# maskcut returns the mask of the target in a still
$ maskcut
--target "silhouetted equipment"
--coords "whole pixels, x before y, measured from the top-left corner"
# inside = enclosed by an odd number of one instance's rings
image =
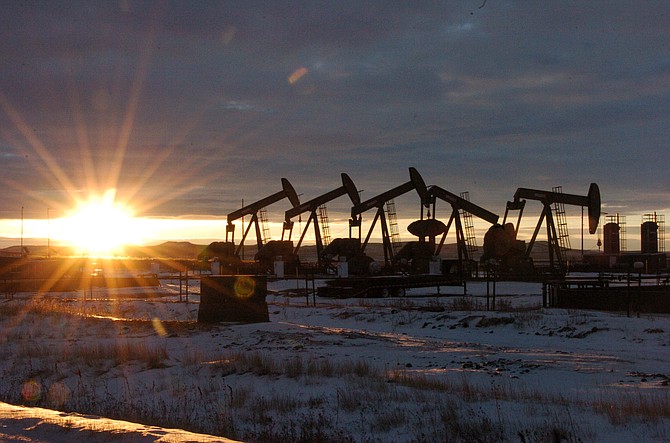
[[[564,203],[558,201],[553,204],[555,223],[557,230],[557,234],[558,242],[561,252],[568,252],[571,248],[566,213]],[[552,187],[552,191],[556,193],[562,193],[562,186]]]
[[[540,201],[543,205],[543,209],[531,239],[523,256],[524,261],[532,263],[530,255],[540,229],[546,218],[546,223],[550,268],[552,272],[565,273],[565,263],[561,253],[561,249],[555,221],[552,212],[552,205],[557,203],[568,205],[587,207],[588,213],[589,232],[592,234],[596,233],[601,211],[601,199],[599,189],[596,183],[591,183],[587,196],[577,195],[524,188],[518,188],[512,201],[508,201],[503,222],[505,226],[501,232],[499,227],[492,227],[498,232],[488,237],[488,242],[503,242],[499,245],[487,245],[487,237],[485,237],[485,253],[481,260],[495,259],[499,260],[503,258],[505,249],[510,253],[513,247],[519,248],[516,240],[522,215],[526,200],[533,200]],[[505,223],[510,210],[518,210],[519,214],[513,236],[510,235],[509,228]]]
[[[330,264],[335,257],[341,260],[345,260],[348,265],[348,273],[356,275],[370,274],[370,265],[375,261],[361,250],[360,238],[336,238],[326,246],[324,248],[319,259],[325,264]]]
[[[319,217],[317,213],[320,207],[333,200],[347,194],[351,200],[354,206],[360,203],[360,197],[356,186],[347,174],[341,173],[342,186],[335,189],[322,195],[293,207],[285,212],[284,233],[281,235],[283,240],[284,234],[288,230],[288,239],[290,240],[294,224],[291,219],[306,212],[310,212],[309,218],[297,244],[293,254],[297,254],[311,223],[313,223],[316,246],[317,258],[321,260],[324,248],[324,242],[319,224]]]
[[[639,273],[639,266],[643,266],[644,272],[657,273],[668,269],[667,264],[667,257],[665,251],[664,226],[664,215],[659,215],[655,213],[643,214],[640,229],[640,250],[627,251],[626,238],[626,216],[618,214],[612,215],[606,215],[603,228],[603,255],[585,255],[585,261],[591,269],[602,270],[634,271]]]
[[[234,276],[201,276],[201,299],[198,312],[198,323],[211,323],[228,322],[245,323],[268,322],[269,318],[268,307],[266,302],[267,288],[267,280],[265,276],[256,276],[238,275]]]
[[[552,279],[543,284],[543,294],[547,294],[546,301],[546,306],[554,308],[573,309],[581,309],[626,312],[629,317],[635,313],[657,313],[670,314],[670,303],[668,303],[668,294],[667,275],[643,275],[639,274],[640,269],[632,273],[634,263],[640,263],[640,258],[655,259],[653,264],[649,263],[655,272],[665,269],[665,254],[634,254],[628,257],[632,262],[627,261],[619,265],[626,265],[622,270],[627,269],[628,273],[619,275],[602,273],[597,276],[586,276],[568,277],[561,279]]]
[[[228,214],[225,241],[211,243],[199,258],[226,265],[228,269],[219,268],[220,272],[251,273],[275,270],[276,275],[299,265],[299,253],[309,230],[313,229],[317,265],[314,269],[331,273],[335,270],[339,278],[345,278],[350,274],[374,274],[381,270],[406,271],[413,274],[424,273],[454,277],[457,268],[460,279],[476,275],[477,265],[473,260],[477,253],[477,238],[473,221],[476,217],[492,225],[485,235],[481,262],[491,266],[486,269],[511,275],[535,272],[532,257],[536,258],[540,251],[532,252],[540,230],[546,222],[548,260],[546,265],[553,274],[565,274],[570,247],[565,206],[582,206],[583,226],[587,211],[589,233],[594,234],[600,228],[601,198],[597,183],[591,183],[586,195],[564,194],[559,186],[549,191],[518,187],[512,200],[507,202],[504,219],[470,201],[468,193],[454,194],[436,185],[428,187],[417,170],[410,166],[408,181],[361,202],[360,192],[346,173],[341,174],[341,186],[302,203],[289,181],[282,177],[280,191],[247,205]],[[605,253],[594,259],[584,257],[582,237],[582,268],[613,266],[622,267],[625,250],[625,224],[617,213],[616,219],[604,219]],[[420,198],[420,219],[409,224],[407,231],[419,238],[401,245],[394,199],[414,190]],[[663,216],[646,214],[641,227],[641,256],[665,254]],[[352,201],[349,221],[349,238],[330,239],[326,204],[345,195]],[[285,198],[290,201],[291,206],[284,209],[282,240],[270,240],[265,208]],[[517,239],[527,199],[542,202],[542,210],[531,237],[523,241]],[[380,228],[384,262],[374,260],[366,254],[374,230]],[[239,260],[250,231],[255,231],[257,247],[254,262]],[[457,257],[441,258],[447,235],[455,230]],[[309,215],[294,245],[292,239],[295,216]],[[449,219],[437,220],[438,199],[450,204]],[[376,210],[365,236],[361,234],[363,213],[372,209]],[[249,215],[248,227],[243,219],[241,241],[235,241],[236,220]],[[516,220],[507,220],[513,210],[519,212]],[[603,244],[598,238],[598,248]]]
[[[654,213],[643,214],[643,221],[641,225],[641,253],[654,253],[665,252],[665,221],[663,215],[657,215],[654,211]]]
[[[235,255],[235,245],[231,242],[212,242],[198,255],[197,260],[203,262],[218,262],[221,266],[218,273],[227,274],[236,273],[241,263],[239,256]]]
[[[603,227],[603,234],[604,238],[603,245],[603,252],[606,254],[618,254],[621,252],[620,243],[620,227],[618,223],[614,222],[607,222]]]
[[[488,263],[491,259],[496,261],[500,270],[506,273],[511,272],[517,274],[526,274],[533,271],[532,260],[526,256],[526,246],[525,242],[516,238],[516,229],[512,223],[505,223],[504,225],[498,224],[493,225],[486,233],[484,237],[483,253],[480,259],[483,263]]]
[[[447,275],[406,275],[394,274],[392,275],[364,276],[332,279],[325,281],[326,285],[317,287],[318,295],[324,297],[342,298],[359,297],[363,298],[370,297],[392,297],[405,296],[408,289],[438,287],[438,294],[441,286],[461,286],[465,289],[464,281]]]
[[[229,241],[228,234],[232,234],[230,241],[234,243],[234,238],[235,226],[232,222],[245,216],[250,215],[251,219],[234,254],[238,255],[253,224],[255,231],[258,249],[259,253],[263,247],[263,238],[258,218],[258,214],[260,210],[287,197],[294,208],[300,204],[298,196],[293,187],[287,179],[281,178],[282,190],[251,204],[245,206],[228,214],[227,218],[226,241]]]
[[[421,200],[422,205],[428,205],[428,190],[422,177],[415,168],[411,167],[409,169],[410,180],[405,183],[385,192],[353,206],[351,210],[351,217],[350,226],[358,226],[360,235],[360,228],[361,214],[376,207],[377,211],[368,233],[361,247],[361,251],[364,252],[369,240],[378,220],[380,221],[385,262],[389,264],[394,260],[395,254],[391,238],[391,234],[384,208],[386,203],[412,190],[416,190]]]
[[[271,272],[274,268],[274,264],[277,260],[283,262],[286,271],[292,273],[299,264],[299,258],[293,251],[293,242],[284,240],[272,240],[265,243],[259,251],[255,254],[254,258],[258,263],[260,272]]]
[[[435,255],[435,244],[430,242],[422,241],[411,241],[404,244],[402,248],[398,252],[395,257],[396,262],[400,265],[403,271],[409,271],[414,274],[418,273],[423,274],[428,273],[430,268],[430,262]]]
[[[614,215],[606,215],[605,219],[605,223],[602,228],[603,230],[603,240],[602,244],[603,248],[603,252],[607,255],[617,255],[623,253],[627,250],[626,239],[626,217],[617,213]],[[615,258],[611,262],[616,263]]]
[[[435,202],[437,198],[450,204],[452,208],[451,216],[442,235],[442,238],[434,254],[439,255],[452,223],[455,225],[458,253],[459,260],[471,260],[466,243],[466,238],[463,227],[463,222],[461,219],[461,215],[464,211],[492,224],[496,224],[499,218],[499,216],[473,203],[438,186],[433,185],[429,189],[429,193],[433,207],[432,213],[434,218],[436,213]]]
[[[646,221],[641,224],[641,252],[646,253],[654,253],[658,252],[658,224],[652,221]]]
[[[427,188],[427,200],[429,209],[427,214],[427,218],[423,219],[423,206],[421,213],[421,219],[413,222],[408,226],[408,231],[419,238],[419,241],[408,242],[397,255],[397,259],[409,263],[411,270],[415,272],[427,272],[431,261],[434,257],[439,256],[451,226],[455,224],[458,257],[456,261],[452,260],[453,264],[457,265],[457,270],[460,274],[464,269],[464,262],[471,260],[467,243],[467,239],[462,218],[466,215],[474,215],[493,224],[497,222],[498,216],[460,196],[454,194],[438,186],[434,185]],[[437,199],[447,202],[451,207],[450,219],[446,225],[441,221],[436,219],[436,203]],[[436,246],[436,239],[440,235],[441,239]]]
[[[198,256],[198,260],[202,261],[206,261],[218,257],[225,257],[234,256],[235,246],[232,242],[211,242]]]
[[[423,219],[417,220],[409,224],[407,228],[408,232],[418,237],[423,238],[427,237],[434,238],[441,234],[447,233],[449,227],[441,221],[433,218]]]

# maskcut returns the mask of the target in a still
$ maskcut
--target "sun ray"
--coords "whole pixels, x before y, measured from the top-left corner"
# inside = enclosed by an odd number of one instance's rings
[[[56,189],[63,187],[67,189],[74,189],[74,186],[63,169],[60,166],[58,162],[50,153],[43,143],[31,130],[29,126],[17,110],[12,105],[4,94],[0,90],[0,106],[5,112],[30,145],[40,158],[44,161],[56,178],[47,177],[52,183]]]
[[[86,93],[96,93],[82,88],[76,83],[77,69],[74,65],[68,71],[66,101],[71,117],[74,149],[68,154],[78,155],[79,162],[74,169],[57,153],[68,146],[50,146],[35,133],[29,120],[10,100],[8,96],[0,92],[0,110],[4,111],[17,130],[11,134],[3,129],[6,138],[18,139],[13,144],[17,146],[25,145],[35,170],[52,189],[35,188],[36,181],[12,181],[3,176],[1,180],[7,188],[16,190],[24,199],[29,198],[28,205],[44,205],[44,214],[67,214],[72,206],[83,207],[93,198],[105,194],[105,189],[116,189],[115,199],[128,206],[132,206],[134,212],[146,213],[157,207],[199,188],[203,188],[222,178],[222,171],[209,168],[211,158],[200,155],[188,155],[175,166],[180,172],[159,177],[157,172],[169,162],[174,160],[173,154],[183,148],[184,143],[191,137],[201,121],[219,103],[216,99],[206,102],[187,119],[183,120],[167,147],[156,148],[153,158],[131,180],[124,178],[124,168],[128,167],[133,157],[129,155],[141,110],[142,94],[148,77],[157,35],[160,11],[154,9],[150,27],[146,30],[144,42],[138,53],[136,70],[127,90],[122,82],[113,82],[110,94],[114,103],[88,116],[85,100],[93,98]],[[225,141],[215,155],[224,155],[238,143],[228,143],[230,138],[238,138],[243,145],[252,142],[254,135],[274,124],[265,120],[259,121],[254,112],[247,112],[238,125],[233,125],[224,136]],[[98,129],[88,127],[89,119],[99,116]],[[105,162],[101,162],[97,152],[112,151]],[[53,227],[57,222],[52,219],[49,224]],[[147,189],[150,182],[155,189]],[[43,212],[33,209],[33,213]]]
[[[130,137],[134,124],[139,104],[143,86],[150,70],[151,50],[154,46],[158,31],[158,25],[157,16],[154,14],[144,46],[140,52],[141,56],[139,66],[136,72],[136,75],[131,85],[131,90],[120,131],[115,148],[115,155],[110,170],[108,178],[107,185],[111,187],[117,187],[124,161],[126,160],[126,153]]]
[[[74,127],[79,149],[80,158],[82,162],[82,167],[84,174],[84,178],[88,189],[98,189],[99,184],[96,177],[94,163],[91,153],[91,147],[87,127],[82,110],[79,90],[75,85],[73,80],[75,76],[71,75],[69,79],[70,100],[73,111]]]
[[[134,217],[134,211],[124,203],[116,200],[116,193],[115,189],[110,189],[100,196],[92,196],[86,201],[81,202],[70,214],[60,220],[59,226],[54,229],[58,231],[53,235],[76,248],[78,253],[86,255],[102,257],[109,256],[122,252],[123,247],[136,243],[143,243],[143,234],[141,228]]]

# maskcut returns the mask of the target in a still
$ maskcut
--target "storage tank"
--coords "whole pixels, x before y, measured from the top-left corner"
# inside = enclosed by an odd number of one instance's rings
[[[620,254],[620,227],[618,223],[611,222],[603,225],[603,233],[604,237],[603,248],[605,254]]]
[[[641,224],[641,253],[658,253],[658,223],[652,221],[648,221]]]

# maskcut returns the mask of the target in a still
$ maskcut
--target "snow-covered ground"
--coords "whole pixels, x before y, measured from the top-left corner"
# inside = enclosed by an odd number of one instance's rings
[[[542,308],[540,284],[498,282],[496,311],[486,311],[485,284],[469,283],[465,297],[461,288],[411,290],[405,298],[335,300],[297,296],[304,283],[287,280],[268,283],[270,323],[207,326],[196,323],[199,299],[197,282],[191,281],[189,300],[180,302],[177,282],[163,282],[162,288],[144,289],[94,290],[93,300],[83,301],[83,293],[21,294],[0,301],[0,401],[82,414],[43,413],[41,409],[0,405],[0,441],[68,441],[84,434],[86,441],[225,441],[212,435],[247,441],[552,441],[589,442],[670,441],[670,317],[661,314],[627,318],[626,314]]]

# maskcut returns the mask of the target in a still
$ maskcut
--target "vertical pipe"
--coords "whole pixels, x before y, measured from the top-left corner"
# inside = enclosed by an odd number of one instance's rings
[[[185,301],[188,302],[189,296],[189,284],[188,271],[188,267],[186,267],[185,274],[186,279],[185,286]]]
[[[182,285],[182,272],[183,271],[179,270],[179,278],[178,276],[179,282],[179,301],[182,302],[182,290],[183,292]]]
[[[50,258],[50,208],[47,208],[47,237],[48,235],[47,242],[47,258]]]
[[[20,249],[20,253],[23,257],[24,249],[24,208],[22,205],[21,210],[21,230]]]
[[[241,246],[240,244],[241,250],[241,257],[243,261],[244,259],[244,243],[242,242]],[[245,225],[245,218],[246,217],[242,216],[242,232],[245,232],[244,223]],[[244,207],[244,200],[242,197],[241,204],[242,202],[242,207]],[[234,243],[234,238],[233,241]]]
[[[584,206],[582,206],[581,209],[581,250],[582,262],[584,258]]]

